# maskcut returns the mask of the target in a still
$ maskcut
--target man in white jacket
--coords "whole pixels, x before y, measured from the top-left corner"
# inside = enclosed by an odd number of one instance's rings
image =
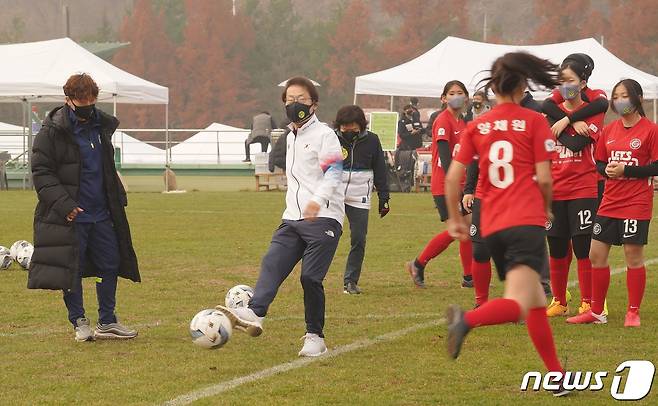
[[[323,281],[332,261],[341,235],[344,215],[344,192],[341,182],[343,160],[340,143],[335,132],[329,127],[319,121],[315,114],[319,97],[317,90],[310,80],[302,77],[289,79],[281,98],[285,104],[291,132],[287,138],[286,171],[288,186],[286,197],[286,207],[282,217],[282,223],[274,233],[269,249],[262,261],[260,273],[248,308],[230,309],[218,306],[232,321],[237,329],[242,330],[255,337],[261,334],[263,320],[281,285],[298,262],[302,259],[301,282],[304,292],[306,331],[300,356],[318,356],[327,352],[323,332],[325,317],[325,299]]]

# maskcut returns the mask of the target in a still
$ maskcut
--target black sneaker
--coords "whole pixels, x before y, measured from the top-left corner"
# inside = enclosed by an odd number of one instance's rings
[[[98,323],[94,333],[95,339],[131,339],[137,337],[138,334],[137,331],[126,327],[117,322],[113,323],[103,324]]]
[[[470,328],[466,323],[464,319],[464,313],[460,307],[454,304],[449,306],[446,312],[446,319],[448,328],[447,345],[449,356],[454,359],[458,357],[463,343],[466,336],[470,330]]]
[[[542,279],[541,282],[546,297],[548,297],[552,296],[552,291],[551,287],[550,282],[549,280]]]
[[[357,294],[361,294],[362,292],[359,287],[355,283],[350,281],[344,287],[344,293],[352,295]]]
[[[465,276],[462,280],[461,285],[462,288],[472,288],[474,287],[472,278],[468,279]]]
[[[411,277],[416,287],[421,288],[425,288],[424,279],[424,268],[419,268],[421,267],[416,266],[415,261],[410,261],[405,263],[405,268]]]
[[[564,377],[560,382],[559,386],[557,390],[553,390],[551,391],[554,397],[563,397],[568,395],[572,392],[571,391],[565,388],[564,385]]]

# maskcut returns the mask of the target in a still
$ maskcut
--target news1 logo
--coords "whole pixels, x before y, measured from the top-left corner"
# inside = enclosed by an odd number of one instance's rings
[[[641,400],[650,393],[655,375],[655,366],[651,361],[643,360],[629,360],[621,363],[616,369],[611,381],[610,393],[615,400]],[[530,389],[537,391],[541,389],[553,391],[558,390],[561,383],[564,389],[572,391],[582,391],[586,390],[597,391],[604,389],[605,385],[604,378],[608,377],[608,372],[603,371],[595,372],[569,371],[564,373],[558,372],[550,372],[543,375],[539,372],[532,371],[525,374],[520,387],[521,391],[527,391],[530,385],[531,379],[535,379]],[[625,377],[622,373],[627,370]]]

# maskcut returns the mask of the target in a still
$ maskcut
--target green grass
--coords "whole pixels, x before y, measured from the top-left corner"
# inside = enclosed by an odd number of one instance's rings
[[[26,290],[26,273],[15,266],[0,273],[0,404],[158,404],[180,395],[296,359],[304,332],[302,293],[298,268],[284,284],[271,308],[262,337],[251,338],[236,331],[226,347],[212,352],[192,345],[188,335],[188,322],[197,311],[223,302],[227,289],[240,282],[254,286],[260,260],[279,221],[284,199],[283,193],[227,192],[192,192],[185,194],[131,193],[128,211],[144,283],[138,284],[120,280],[117,312],[122,321],[139,329],[140,337],[128,342],[75,343],[60,292]],[[230,404],[415,404],[467,405],[546,404],[555,402],[547,393],[521,393],[518,389],[524,372],[544,369],[521,324],[478,329],[469,336],[458,362],[448,361],[444,351],[445,325],[440,325],[327,359],[255,382],[197,402],[201,405]],[[342,294],[342,275],[349,246],[349,233],[345,232],[325,284],[327,299],[326,339],[330,349],[441,318],[449,302],[472,307],[473,292],[459,287],[460,271],[456,243],[430,264],[426,272],[427,290],[414,289],[401,264],[414,257],[432,235],[442,229],[428,194],[393,195],[390,215],[382,220],[372,212],[360,297]],[[650,266],[641,329],[630,330],[622,327],[626,304],[625,276],[613,276],[608,300],[611,313],[608,326],[566,326],[563,319],[552,320],[559,354],[573,370],[613,371],[621,361],[634,359],[658,360],[658,305],[655,299],[658,283],[654,266]],[[1,246],[19,239],[32,240],[32,217],[36,196],[31,192],[0,192]],[[609,376],[605,391],[576,393],[567,401],[571,404],[611,404]],[[84,281],[88,316],[95,322],[97,305],[92,280]],[[621,249],[613,249],[612,266],[622,266]],[[658,257],[655,244],[647,246],[646,258]],[[641,404],[656,404],[656,388]],[[492,296],[501,294],[501,284],[493,281]],[[657,241],[654,227],[649,241]]]

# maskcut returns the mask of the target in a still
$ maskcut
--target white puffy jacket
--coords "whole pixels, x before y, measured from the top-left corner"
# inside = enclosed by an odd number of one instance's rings
[[[322,206],[317,216],[335,219],[342,225],[344,216],[344,190],[341,185],[343,159],[340,142],[332,129],[319,121],[314,114],[310,120],[297,130],[297,134],[291,133],[287,136],[286,173],[288,188],[286,195],[286,207],[282,218],[288,220],[303,220],[303,210],[311,200]]]

